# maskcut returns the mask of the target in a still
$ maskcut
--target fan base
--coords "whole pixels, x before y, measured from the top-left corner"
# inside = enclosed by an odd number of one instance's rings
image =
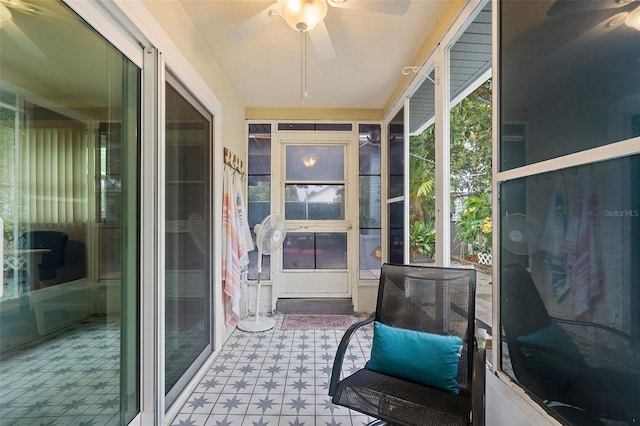
[[[259,332],[266,331],[271,329],[275,327],[275,322],[265,319],[257,320],[254,318],[250,318],[239,321],[237,328],[243,331],[252,332]]]

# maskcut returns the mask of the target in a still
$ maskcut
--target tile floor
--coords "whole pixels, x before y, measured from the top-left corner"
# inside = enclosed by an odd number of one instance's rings
[[[118,323],[101,318],[94,318],[72,326],[13,352],[11,357],[3,359],[0,365],[0,426],[32,425],[63,426],[119,425],[120,396],[119,391],[120,327]]]
[[[372,419],[359,413],[332,404],[328,395],[328,388],[333,361],[338,344],[344,333],[344,329],[308,330],[281,330],[283,315],[276,315],[276,327],[266,332],[252,333],[236,330],[227,341],[213,365],[171,424],[177,426],[282,426],[338,426],[365,425]],[[345,358],[344,373],[349,374],[362,366],[369,356],[372,336],[370,327],[365,327],[355,335]]]

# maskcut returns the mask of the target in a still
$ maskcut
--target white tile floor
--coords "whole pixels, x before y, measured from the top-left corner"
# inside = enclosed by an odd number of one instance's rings
[[[272,330],[258,333],[249,333],[238,330],[234,331],[209,371],[173,421],[171,425],[190,426],[267,426],[339,426],[364,425],[373,419],[358,413],[332,404],[328,392],[328,388],[333,361],[339,341],[344,333],[344,329],[308,330],[281,330],[283,315],[275,316],[277,324]],[[343,372],[347,374],[361,367],[369,356],[371,343],[371,327],[362,328],[353,338],[350,349],[346,354]]]
[[[80,426],[119,425],[120,398],[119,393],[119,366],[120,328],[118,323],[108,321],[103,317],[82,322],[14,352],[11,357],[2,359],[0,370],[0,426],[31,425]]]

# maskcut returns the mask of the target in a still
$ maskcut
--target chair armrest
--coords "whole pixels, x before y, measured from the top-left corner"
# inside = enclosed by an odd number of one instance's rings
[[[555,318],[550,319],[565,331],[578,347],[587,364],[591,367],[611,369],[621,371],[636,371],[640,360],[640,345],[637,339],[622,331],[602,324]]]
[[[366,319],[353,324],[346,330],[341,340],[337,350],[333,365],[329,389],[329,396],[333,396],[340,380],[341,371],[345,354],[352,336],[358,329],[365,325],[369,324],[374,321],[375,311]]]
[[[486,349],[487,334],[485,329],[481,328],[476,333],[474,341],[473,355],[472,386],[471,394],[472,402],[472,424],[475,426],[485,426],[485,416],[486,394],[485,386],[486,362]]]
[[[610,334],[615,335],[623,339],[631,341],[633,340],[630,335],[612,327],[607,326],[602,324],[583,321],[573,320],[555,317],[549,317],[551,321],[560,324],[564,324],[568,326],[588,327],[601,330]]]

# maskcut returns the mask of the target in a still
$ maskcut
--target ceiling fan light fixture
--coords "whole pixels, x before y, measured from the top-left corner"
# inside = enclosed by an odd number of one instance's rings
[[[630,27],[640,31],[640,6],[638,6],[632,11],[628,13],[625,20],[625,24]]]
[[[1,28],[4,24],[9,23],[12,21],[12,14],[10,10],[5,5],[1,4],[0,5],[0,26]]]
[[[328,9],[326,0],[278,0],[278,10],[280,15],[286,22],[289,26],[297,31],[304,32],[312,30],[315,27],[325,18]]]

